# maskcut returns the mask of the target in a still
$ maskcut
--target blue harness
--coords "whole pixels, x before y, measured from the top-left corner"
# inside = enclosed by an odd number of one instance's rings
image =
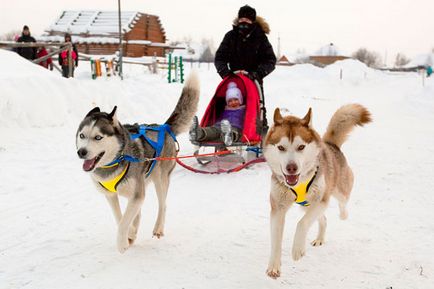
[[[168,124],[165,124],[157,126],[151,126],[141,125],[137,128],[138,132],[134,134],[131,134],[130,139],[134,141],[136,139],[141,137],[147,141],[155,151],[153,158],[160,157],[164,146],[165,138],[165,134],[166,132],[172,137],[176,144],[178,143],[175,135]],[[105,165],[105,167],[111,167],[118,164],[123,161],[134,162],[141,162],[146,161],[132,156],[126,155],[120,155],[120,156],[108,164]],[[146,135],[148,131],[153,131],[158,132],[158,136],[156,142],[151,139]],[[157,159],[153,159],[150,167],[146,175],[147,178],[154,168],[156,164]]]

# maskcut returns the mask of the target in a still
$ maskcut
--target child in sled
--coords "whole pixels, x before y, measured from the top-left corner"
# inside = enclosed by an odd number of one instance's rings
[[[226,94],[226,105],[224,110],[214,125],[207,127],[200,127],[197,116],[194,117],[192,126],[189,133],[191,141],[197,142],[214,141],[222,141],[226,146],[230,145],[234,142],[238,142],[242,136],[242,130],[244,122],[245,110],[245,105],[243,105],[243,97],[240,90],[237,86],[235,82],[229,82]]]

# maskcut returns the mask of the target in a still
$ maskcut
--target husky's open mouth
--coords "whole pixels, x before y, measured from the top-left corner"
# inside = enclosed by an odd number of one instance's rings
[[[99,154],[99,155],[92,159],[86,160],[84,161],[83,166],[83,170],[86,171],[90,171],[94,169],[96,165],[105,153],[106,152],[103,152]]]
[[[294,175],[288,175],[284,174],[284,176],[286,183],[290,186],[294,186],[298,183],[300,174]]]

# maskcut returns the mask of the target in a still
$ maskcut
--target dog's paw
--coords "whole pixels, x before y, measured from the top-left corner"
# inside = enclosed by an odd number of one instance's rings
[[[292,250],[292,257],[294,261],[297,261],[301,259],[305,254],[305,246],[299,245],[294,245],[293,249]]]
[[[311,244],[311,245],[315,247],[320,246],[324,244],[324,239],[316,239],[312,241]]]
[[[280,277],[280,268],[274,267],[270,267],[266,270],[266,274],[270,277],[274,279],[278,279],[276,278]]]
[[[343,209],[340,211],[340,215],[339,216],[341,220],[346,220],[348,217],[348,211],[347,209]]]
[[[159,239],[164,236],[164,232],[162,231],[154,231],[153,234],[153,236],[158,238]]]
[[[125,253],[125,251],[129,248],[130,244],[130,242],[128,238],[118,238],[117,244],[118,250],[121,254]]]
[[[137,237],[137,230],[133,228],[130,228],[128,235],[128,241],[131,246],[135,241]]]

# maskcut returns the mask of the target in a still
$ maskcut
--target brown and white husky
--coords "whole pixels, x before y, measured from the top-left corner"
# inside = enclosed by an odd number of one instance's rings
[[[302,119],[292,116],[282,117],[279,108],[274,111],[274,124],[266,136],[264,148],[264,155],[272,171],[270,200],[271,206],[271,254],[266,274],[275,279],[280,276],[282,238],[285,220],[285,215],[289,207],[294,203],[302,205],[305,210],[305,215],[298,222],[292,248],[292,256],[294,260],[298,260],[305,255],[306,247],[306,236],[309,229],[316,220],[319,224],[319,230],[316,238],[311,244],[315,246],[323,245],[326,227],[326,218],[324,214],[332,195],[339,201],[340,219],[346,219],[348,215],[346,207],[353,184],[353,174],[340,148],[353,128],[357,125],[362,125],[371,121],[371,114],[366,108],[358,104],[348,104],[337,110],[331,119],[326,132],[322,138],[318,134],[312,127],[311,108]]]

